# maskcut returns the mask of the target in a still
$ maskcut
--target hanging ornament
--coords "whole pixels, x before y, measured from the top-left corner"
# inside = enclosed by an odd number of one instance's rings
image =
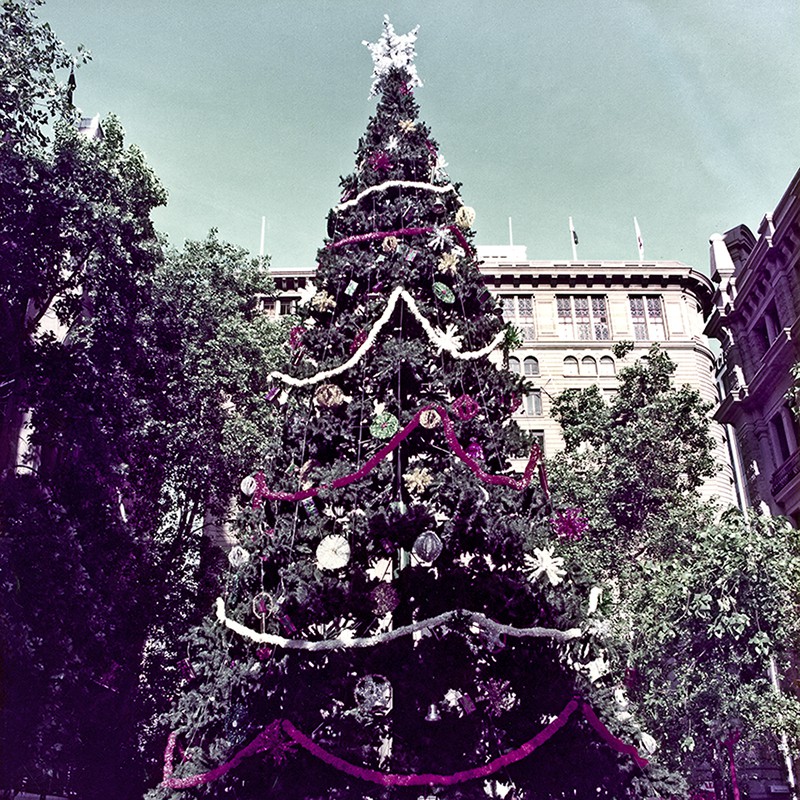
[[[415,131],[417,124],[414,120],[405,119],[398,122],[398,126],[402,133],[409,133]]]
[[[272,656],[273,650],[272,648],[265,645],[261,647],[256,650],[256,654],[257,658],[261,661],[266,661]]]
[[[425,531],[417,537],[412,548],[415,556],[422,562],[429,564],[436,560],[440,555],[443,549],[443,543],[439,536],[433,531]]]
[[[407,473],[403,476],[404,481],[409,492],[422,494],[432,482],[433,478],[429,470],[423,467],[417,467]]]
[[[448,304],[452,304],[456,301],[456,296],[451,288],[445,284],[437,281],[433,285],[433,294],[442,302]]]
[[[393,611],[399,606],[400,598],[397,589],[390,583],[382,581],[370,592],[370,598],[372,602],[372,608],[377,617],[381,617]]]
[[[281,388],[278,386],[272,386],[265,394],[265,400],[269,403],[271,403],[278,398],[281,393]]]
[[[472,439],[467,447],[465,451],[467,455],[475,461],[485,461],[482,445],[474,439]]]
[[[447,252],[442,255],[437,265],[438,270],[447,274],[453,275],[457,272],[458,258],[453,252]]]
[[[459,698],[458,702],[462,712],[463,712],[464,716],[467,716],[471,714],[476,710],[476,706],[474,702],[468,694],[462,694]]]
[[[416,259],[419,254],[417,250],[412,248],[409,248],[406,253],[404,257],[406,262],[411,263]]]
[[[486,713],[491,717],[499,717],[504,713],[510,711],[517,705],[518,699],[512,689],[509,681],[495,678],[489,678],[480,685],[478,699],[485,705]]]
[[[251,556],[249,552],[239,545],[234,545],[228,553],[228,559],[231,566],[235,569],[237,569],[247,564],[250,560]]]
[[[455,415],[462,421],[468,421],[474,418],[480,410],[480,405],[472,398],[468,394],[463,394],[453,402],[451,408]]]
[[[247,497],[251,497],[255,493],[257,486],[257,482],[254,476],[250,475],[245,477],[241,482],[240,487],[241,493]]]
[[[398,136],[393,134],[388,138],[386,146],[387,150],[391,152],[396,151],[399,145],[399,140]]]
[[[335,570],[343,568],[350,561],[351,549],[347,538],[339,534],[334,534],[323,537],[316,550],[316,558],[317,566],[323,570]]]
[[[388,412],[381,412],[376,415],[370,426],[370,432],[373,437],[380,439],[384,439],[391,438],[399,429],[399,421],[394,415]]]
[[[555,532],[560,538],[572,541],[579,541],[588,528],[588,520],[583,514],[582,509],[573,507],[556,513],[551,520],[551,524]]]
[[[397,250],[399,242],[398,238],[395,236],[388,236],[382,240],[381,248],[384,252],[389,254],[393,253]]]
[[[473,208],[466,206],[461,206],[456,214],[455,220],[458,227],[464,230],[471,228],[475,220],[476,216],[475,210]]]
[[[302,500],[301,504],[309,519],[312,519],[319,516],[319,510],[314,502],[313,497],[307,497]]]
[[[317,388],[314,398],[316,403],[323,408],[331,408],[341,405],[344,401],[344,395],[341,389],[334,384],[323,384]]]
[[[434,703],[429,705],[429,709],[425,717],[425,721],[430,722],[436,722],[441,720],[441,715],[439,711],[438,706]]]
[[[261,591],[252,598],[251,605],[253,614],[259,617],[263,618],[274,613],[279,609],[279,605],[271,595],[265,591]]]
[[[381,675],[375,674],[362,677],[356,684],[354,692],[355,700],[361,712],[374,716],[387,716],[393,708],[393,691],[392,686],[388,679]]]
[[[297,632],[297,628],[290,616],[287,614],[283,614],[278,617],[279,623],[287,634],[292,635]]]
[[[348,296],[353,296],[358,288],[358,282],[354,280],[350,280],[350,281],[345,289],[345,294]]]
[[[393,164],[387,153],[381,151],[377,151],[368,158],[370,167],[375,171],[386,172],[392,168]]]
[[[419,416],[419,421],[421,426],[427,429],[432,429],[436,427],[441,423],[441,419],[438,413],[431,409],[426,409],[421,412]]]
[[[316,293],[311,301],[312,307],[321,312],[326,312],[332,310],[336,307],[335,299],[327,291],[323,290]]]
[[[349,349],[351,356],[366,340],[368,335],[366,331],[360,330],[355,335]]]

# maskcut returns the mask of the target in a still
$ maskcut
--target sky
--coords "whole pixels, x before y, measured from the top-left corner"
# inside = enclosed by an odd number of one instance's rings
[[[800,164],[800,4],[795,0],[443,0],[127,0],[49,0],[38,12],[72,52],[83,43],[94,58],[78,70],[75,101],[85,116],[117,114],[131,143],[140,147],[169,193],[168,205],[154,214],[155,224],[176,247],[217,227],[221,238],[259,254],[262,216],[266,218],[266,251],[274,268],[312,267],[325,235],[327,211],[339,201],[339,177],[353,171],[355,146],[376,106],[370,97],[372,59],[362,40],[377,41],[386,12],[400,34],[419,24],[416,65],[424,86],[415,90],[421,117],[429,126],[465,203],[475,208],[478,245],[508,244],[511,217],[514,244],[525,245],[530,259],[571,259],[568,217],[573,216],[580,260],[637,260],[633,216],[638,217],[647,259],[680,260],[708,272],[708,236],[743,223],[754,229],[777,204]]]

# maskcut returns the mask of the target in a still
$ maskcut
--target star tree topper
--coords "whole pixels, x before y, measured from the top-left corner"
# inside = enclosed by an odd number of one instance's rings
[[[408,73],[410,78],[408,82],[410,86],[422,86],[414,64],[415,52],[415,42],[419,26],[417,26],[405,35],[397,35],[389,19],[385,14],[383,23],[384,29],[383,33],[377,43],[362,42],[370,51],[374,62],[373,75],[373,83],[371,88],[370,97],[377,95],[380,82],[388,73],[392,67],[404,68]]]

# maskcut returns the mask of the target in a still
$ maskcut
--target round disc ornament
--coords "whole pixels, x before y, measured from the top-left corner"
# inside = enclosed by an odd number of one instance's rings
[[[456,301],[456,296],[451,288],[445,284],[437,281],[433,285],[433,292],[437,299],[446,304],[452,304]]]
[[[463,206],[457,211],[455,219],[456,223],[461,229],[466,230],[472,227],[476,217],[476,211],[472,208],[467,206]]]
[[[322,539],[317,548],[316,553],[316,559],[318,567],[323,570],[335,570],[340,569],[347,565],[350,559],[351,551],[349,543],[346,537],[338,534],[326,536]]]
[[[415,556],[421,561],[427,563],[431,563],[437,559],[441,553],[443,548],[443,543],[439,536],[433,531],[426,531],[419,535],[415,541],[412,549]]]
[[[393,253],[397,250],[399,242],[398,238],[394,236],[387,236],[383,241],[381,245],[382,250],[386,253]]]
[[[234,545],[228,553],[228,559],[231,566],[236,569],[240,568],[249,562],[251,557],[249,552],[239,545]]]
[[[439,414],[435,411],[431,409],[426,409],[420,413],[419,420],[421,426],[425,428],[430,429],[437,427],[441,422]]]
[[[384,439],[391,438],[399,429],[399,421],[394,415],[388,412],[382,412],[374,418],[370,426],[370,432],[373,437],[380,439]]]
[[[385,716],[390,713],[393,707],[393,687],[387,678],[381,675],[366,675],[358,681],[354,690],[355,700],[361,711],[377,716]]]
[[[319,386],[315,393],[315,400],[320,407],[325,408],[331,408],[341,405],[344,401],[344,394],[340,388],[334,384],[324,384]]]
[[[250,475],[245,477],[241,482],[240,487],[241,493],[247,497],[251,497],[255,493],[257,486],[257,482],[254,476]]]
[[[454,413],[460,420],[465,421],[473,419],[480,412],[480,405],[473,398],[465,394],[455,400],[452,405],[452,409]]]

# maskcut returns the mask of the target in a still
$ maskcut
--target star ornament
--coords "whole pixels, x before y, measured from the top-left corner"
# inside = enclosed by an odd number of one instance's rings
[[[556,586],[564,579],[566,572],[563,568],[564,559],[553,555],[553,551],[549,549],[534,548],[534,557],[526,553],[524,557],[525,564],[524,571],[532,582],[543,576],[549,581],[552,586]]]
[[[414,62],[415,54],[415,43],[419,25],[406,34],[400,35],[396,34],[394,28],[389,19],[385,14],[383,25],[384,31],[377,43],[362,42],[370,51],[374,63],[372,76],[373,82],[370,93],[370,97],[378,94],[380,84],[383,79],[393,67],[404,69],[409,75],[407,86],[423,86],[418,76]]]

